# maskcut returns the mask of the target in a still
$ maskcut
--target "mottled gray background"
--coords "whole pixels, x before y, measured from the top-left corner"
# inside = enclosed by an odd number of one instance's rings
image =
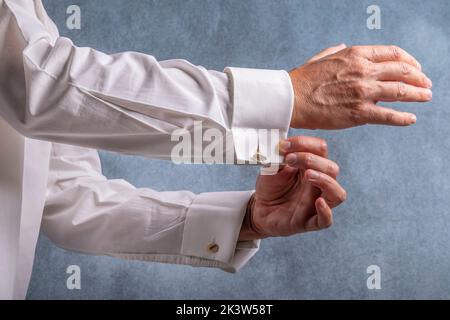
[[[450,168],[448,158],[450,150],[449,73],[450,4],[448,0],[422,1],[286,0],[156,0],[152,1],[106,0],[45,0],[46,7],[59,26],[62,34],[71,38],[80,46],[91,46],[110,53],[131,50],[152,54],[159,59],[184,58],[209,68],[222,70],[226,66],[291,69],[324,47],[344,42],[348,44],[398,44],[416,56],[434,82],[434,98],[432,103],[402,106],[418,115],[418,124],[409,128],[367,127],[335,132],[294,132],[322,136],[329,140],[331,155],[342,167],[341,182],[349,192],[349,200],[335,211],[335,225],[331,229],[317,233],[263,241],[261,250],[244,270],[234,276],[216,270],[117,260],[111,258],[80,255],[59,249],[42,236],[39,242],[34,270],[28,298],[57,298],[68,299],[91,298],[183,298],[289,298],[356,298],[369,299],[392,298],[450,298]],[[169,163],[102,153],[104,172],[111,178],[124,178],[137,185],[162,190],[190,189],[196,192],[216,190],[241,190],[253,188],[255,168],[216,166],[175,166]],[[82,10],[82,30],[70,31],[65,27],[66,9],[69,4],[79,4]],[[76,264],[82,268],[82,291],[66,290],[66,266]],[[382,30],[371,31],[366,28],[366,7],[377,3],[382,9]],[[382,290],[366,289],[366,267],[372,264],[380,265],[382,272]]]

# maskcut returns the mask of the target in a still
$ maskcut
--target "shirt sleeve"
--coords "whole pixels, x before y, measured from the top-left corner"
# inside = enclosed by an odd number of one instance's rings
[[[98,155],[95,150],[53,143],[52,148],[47,196],[42,223],[42,231],[59,246],[67,249],[90,254],[115,256],[121,258],[190,265],[201,267],[217,267],[229,272],[235,272],[245,265],[258,250],[259,241],[238,242],[238,237],[248,202],[253,192],[225,192],[194,194],[188,191],[160,192],[144,188],[138,189],[123,180],[109,180],[101,174],[101,167]]]
[[[0,73],[9,75],[0,79],[0,115],[17,130],[31,138],[145,156],[160,159],[173,160],[173,149],[181,142],[173,137],[180,130],[187,133],[190,138],[208,136],[207,129],[220,133],[220,141],[228,144],[214,150],[215,160],[219,151],[223,162],[243,163],[280,162],[276,148],[278,141],[286,136],[290,120],[293,102],[293,94],[289,76],[284,70],[264,70],[228,68],[223,72],[212,71],[180,59],[158,61],[152,56],[135,52],[127,52],[109,55],[91,48],[76,47],[70,39],[59,36],[57,28],[46,14],[40,0],[0,0],[1,5],[0,34]],[[201,160],[210,161],[209,155],[200,151]],[[189,161],[197,161],[194,151],[188,154]],[[206,143],[201,142],[192,149],[203,150]],[[230,150],[234,153],[230,158],[228,154]]]

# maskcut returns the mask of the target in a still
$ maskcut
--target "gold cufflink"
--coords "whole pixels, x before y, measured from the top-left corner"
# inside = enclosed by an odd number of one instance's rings
[[[263,164],[267,162],[267,157],[263,155],[263,154],[258,151],[252,156],[251,160],[257,162],[259,164]]]
[[[212,244],[209,244],[207,249],[208,249],[209,252],[213,253],[217,253],[219,250],[219,245],[215,243],[210,243]]]

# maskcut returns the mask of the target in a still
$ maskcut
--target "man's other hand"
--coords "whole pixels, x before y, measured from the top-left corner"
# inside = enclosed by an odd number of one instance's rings
[[[249,202],[243,225],[240,234],[239,240],[251,240],[277,236],[286,236],[298,233],[317,230],[329,227],[333,222],[332,209],[346,200],[346,192],[336,180],[339,170],[338,164],[326,158],[328,153],[326,142],[322,139],[311,137],[295,136],[280,143],[280,153],[285,155],[286,163],[276,175],[259,175],[256,185],[256,191]]]
[[[399,47],[393,46],[356,46],[347,48],[344,44],[336,47],[328,48],[314,57],[304,65],[291,71],[290,74],[295,95],[295,103],[290,127],[310,129],[342,129],[367,124],[377,124],[399,126],[406,126],[416,123],[416,118],[414,114],[394,110],[376,105],[379,101],[384,102],[402,101],[407,102],[426,102],[432,99],[431,81],[421,70],[421,66],[416,59]]]

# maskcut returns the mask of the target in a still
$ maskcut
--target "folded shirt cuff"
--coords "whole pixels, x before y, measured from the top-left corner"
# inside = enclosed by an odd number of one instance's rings
[[[278,155],[278,142],[287,137],[291,119],[294,100],[294,95],[291,81],[288,72],[281,70],[269,70],[238,68],[227,68],[223,71],[228,74],[231,81],[233,113],[231,127],[235,148],[237,162],[262,164],[281,163],[283,158]]]
[[[257,251],[259,247],[259,241],[252,241],[238,242],[238,239],[248,202],[254,191],[245,191],[241,192],[215,192],[198,194],[189,208],[187,213],[184,227],[182,244],[180,252],[182,256],[188,256],[192,258],[189,264],[197,266],[214,267],[218,267],[229,272],[235,272],[245,265]]]

